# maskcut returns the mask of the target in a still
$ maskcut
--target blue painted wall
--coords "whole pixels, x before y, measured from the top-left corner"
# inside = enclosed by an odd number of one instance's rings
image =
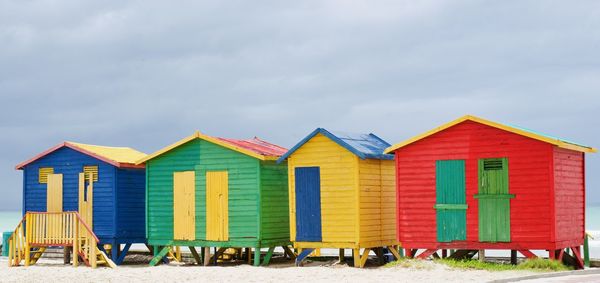
[[[27,211],[35,211],[46,212],[46,206],[47,184],[39,184],[38,179],[39,167],[53,167],[55,174],[63,174],[63,211],[78,211],[78,174],[83,171],[83,166],[98,166],[98,181],[94,183],[93,229],[102,243],[109,243],[122,235],[144,235],[144,186],[145,182],[144,169],[120,169],[112,165],[69,148],[63,147],[43,157],[28,165],[24,169],[23,214]],[[135,200],[131,200],[127,198],[140,198]],[[135,204],[131,207],[127,206],[131,203]],[[129,187],[130,183],[134,187]],[[119,222],[123,223],[120,227]]]
[[[133,241],[139,242],[138,238],[145,242],[145,169],[117,169],[117,211],[116,216],[117,230],[116,237],[122,239],[129,239]]]

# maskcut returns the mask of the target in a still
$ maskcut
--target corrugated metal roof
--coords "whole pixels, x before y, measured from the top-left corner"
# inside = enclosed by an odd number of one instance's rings
[[[391,145],[372,133],[366,134],[352,133],[337,131],[329,131],[323,128],[318,128],[311,133],[278,159],[278,162],[282,162],[313,137],[318,134],[322,134],[326,136],[362,159],[370,158],[373,159],[383,159],[392,160],[394,157],[390,154],[384,154],[384,150]]]
[[[16,169],[21,169],[25,166],[59,149],[63,147],[67,147],[80,152],[101,160],[118,167],[139,167],[143,168],[143,166],[135,165],[136,161],[147,155],[144,153],[128,147],[115,147],[95,145],[72,142],[67,142],[62,143],[47,150],[26,161],[21,163],[16,166]]]
[[[276,160],[287,151],[287,149],[265,141],[257,138],[242,140],[209,136],[196,131],[193,135],[189,136],[163,148],[136,161],[137,165],[152,159],[191,141],[197,139],[201,139],[253,157],[262,160]]]
[[[268,156],[280,156],[286,153],[287,149],[260,139],[257,136],[252,139],[242,140],[226,138],[217,137],[217,139],[224,141],[231,144],[254,152],[261,155]]]

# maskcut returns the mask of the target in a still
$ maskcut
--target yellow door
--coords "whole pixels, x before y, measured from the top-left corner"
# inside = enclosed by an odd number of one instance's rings
[[[215,171],[206,173],[206,186],[207,190],[206,195],[206,204],[207,208],[206,219],[206,239],[214,241],[228,241],[228,171]]]
[[[173,192],[174,206],[174,240],[195,240],[195,175],[194,171],[186,171],[184,172],[174,172],[173,180],[174,184]]]
[[[87,178],[84,173],[79,173],[79,197],[78,208],[79,214],[83,221],[87,224],[90,229],[93,229],[93,179],[91,173],[88,173]],[[85,186],[87,181],[87,187]]]
[[[63,208],[63,174],[48,174],[47,185],[47,212],[62,212]]]

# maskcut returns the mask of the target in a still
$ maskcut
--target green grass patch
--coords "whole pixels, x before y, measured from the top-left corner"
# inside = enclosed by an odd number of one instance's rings
[[[537,259],[529,259],[518,265],[516,267],[521,270],[525,270],[548,271],[563,271],[572,270],[573,268],[569,266],[564,265],[563,263],[556,260],[552,260],[536,258]]]
[[[558,261],[538,258],[534,259],[529,259],[517,265],[513,265],[506,263],[486,262],[482,262],[478,260],[469,259],[467,260],[441,259],[435,260],[435,262],[441,263],[454,268],[461,269],[483,270],[494,271],[520,270],[537,271],[543,272],[548,271],[562,271],[571,270],[572,268],[565,265]]]

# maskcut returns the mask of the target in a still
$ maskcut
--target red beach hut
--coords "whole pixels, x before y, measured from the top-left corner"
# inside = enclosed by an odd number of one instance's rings
[[[585,152],[597,152],[594,148],[516,127],[497,123],[473,116],[465,116],[416,137],[389,147],[385,152],[395,154],[397,182],[397,234],[408,255],[423,258],[437,255],[439,249],[444,255],[447,249],[457,250],[452,256],[457,257],[473,256],[478,251],[487,249],[510,250],[514,262],[517,251],[529,258],[536,256],[530,250],[547,250],[551,259],[569,261],[579,268],[583,268],[580,246],[584,243],[585,229]],[[571,249],[572,255],[566,254],[565,249]]]

